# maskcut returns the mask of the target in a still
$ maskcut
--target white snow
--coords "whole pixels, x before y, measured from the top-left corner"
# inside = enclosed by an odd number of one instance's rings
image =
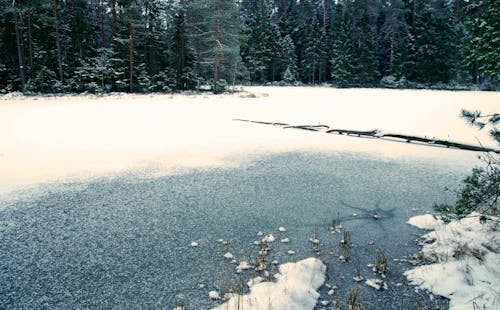
[[[373,288],[377,290],[387,290],[388,288],[388,287],[387,283],[383,280],[381,279],[374,278],[370,279],[367,279],[365,283],[368,286]]]
[[[281,232],[286,232],[286,228],[284,227],[279,227],[278,231],[279,230]]]
[[[224,255],[225,258],[228,259],[233,259],[234,257],[232,253],[230,252],[226,252]]]
[[[275,241],[275,237],[271,234],[267,235],[262,239],[263,244],[265,242],[273,242]]]
[[[241,273],[243,270],[247,270],[251,268],[251,266],[248,262],[244,261],[241,261],[237,267],[236,266],[236,271],[237,273]]]
[[[284,238],[280,240],[282,244],[283,243],[289,243],[290,241],[291,240],[287,237],[288,238]]]
[[[410,282],[437,295],[441,295],[450,299],[450,306],[451,310],[472,309],[475,305],[479,308],[500,309],[500,232],[498,228],[498,218],[493,218],[482,224],[479,220],[479,214],[475,213],[459,221],[453,221],[446,225],[440,225],[436,230],[424,235],[425,243],[422,250],[425,257],[436,262],[432,264],[420,266],[404,273]]]
[[[410,144],[318,133],[233,121],[238,118],[268,121],[278,121],[294,124],[324,124],[341,128],[366,130],[376,128],[387,131],[424,135],[477,143],[476,137],[485,145],[492,146],[486,131],[477,131],[458,117],[461,109],[480,110],[487,114],[496,112],[500,98],[499,92],[460,92],[409,90],[363,89],[337,89],[325,87],[246,87],[247,91],[255,93],[257,98],[243,98],[245,94],[223,95],[137,95],[117,94],[101,97],[91,96],[31,97],[4,96],[0,98],[0,192],[5,193],[30,185],[68,179],[94,177],[129,171],[142,171],[146,167],[148,176],[174,173],[183,167],[228,166],[238,165],[251,154],[303,150],[358,152],[391,157],[412,156],[437,158],[445,156],[448,161],[476,162],[475,153],[427,147]]]
[[[193,247],[198,247],[199,245],[199,243],[194,241],[190,244],[192,248]]]
[[[408,224],[415,226],[421,229],[430,230],[434,230],[439,228],[443,225],[443,221],[434,217],[432,214],[426,214],[422,215],[414,216],[407,221]]]
[[[212,300],[216,300],[220,299],[220,294],[216,291],[210,291],[208,294],[210,299],[211,298]]]
[[[326,266],[318,259],[314,258],[310,258],[294,263],[288,263],[284,264],[279,267],[280,275],[275,282],[262,282],[257,284],[252,283],[249,294],[245,295],[231,294],[231,298],[225,303],[214,308],[219,310],[230,309],[245,309],[249,310],[266,309],[272,310],[293,309],[313,309],[317,302],[320,295],[316,290],[324,283],[325,279]]]

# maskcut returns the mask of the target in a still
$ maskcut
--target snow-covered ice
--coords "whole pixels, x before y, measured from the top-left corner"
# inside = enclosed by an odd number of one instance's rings
[[[421,229],[429,230],[433,230],[437,229],[443,225],[443,221],[434,217],[432,214],[423,214],[425,215],[421,215],[415,216],[410,218],[407,223],[411,225],[415,226]]]
[[[500,94],[493,92],[459,92],[412,90],[364,89],[351,90],[323,87],[245,87],[247,91],[254,93],[257,98],[243,98],[239,95],[133,95],[121,94],[101,96],[19,97],[0,97],[0,192],[5,193],[27,185],[69,178],[87,177],[152,167],[158,175],[170,173],[178,167],[226,166],[237,165],[236,155],[257,153],[315,149],[330,151],[363,152],[391,157],[414,156],[433,157],[449,150],[370,139],[360,139],[342,136],[276,128],[269,126],[237,122],[232,119],[239,118],[296,124],[322,124],[343,128],[365,130],[376,128],[387,131],[430,136],[476,143],[478,138],[485,146],[492,146],[486,132],[480,132],[468,126],[458,116],[461,109],[480,110],[486,114],[497,112]]]
[[[284,264],[279,267],[280,275],[276,282],[264,282],[256,283],[253,281],[250,286],[250,294],[244,295],[232,294],[229,300],[215,309],[219,310],[232,309],[252,309],[256,310],[265,309],[273,310],[292,309],[313,309],[317,302],[320,295],[317,290],[325,281],[326,266],[318,259],[314,258],[310,258],[294,263],[288,263]]]
[[[459,221],[453,221],[446,225],[437,225],[437,229],[423,236],[426,241],[421,251],[428,260],[437,261],[433,264],[420,266],[410,270],[405,273],[410,282],[437,295],[441,295],[450,299],[450,306],[451,310],[471,309],[475,306],[481,309],[500,309],[500,232],[498,228],[498,218],[492,217],[481,223],[479,214],[474,213]]]

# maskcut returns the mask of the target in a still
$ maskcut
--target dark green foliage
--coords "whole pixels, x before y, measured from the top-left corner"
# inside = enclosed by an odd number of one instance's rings
[[[474,168],[471,175],[466,177],[463,181],[463,187],[459,193],[457,202],[453,205],[436,205],[435,209],[443,214],[447,218],[455,217],[462,218],[473,212],[497,214],[500,194],[500,159],[497,155],[485,154],[482,159],[486,164],[486,168]],[[500,114],[496,113],[489,115],[484,115],[479,111],[474,111],[462,110],[462,117],[470,124],[477,127],[481,130],[487,126],[491,127],[490,134],[495,141],[500,142],[499,130],[495,127],[500,120]]]
[[[478,127],[481,130],[488,126],[490,136],[500,144],[500,130],[496,126],[500,121],[500,114],[496,113],[488,115],[484,115],[479,111],[471,111],[463,109],[461,112],[464,119],[471,125]]]
[[[498,162],[495,163],[491,163],[485,168],[474,168],[471,175],[466,177],[463,181],[463,187],[459,193],[457,202],[453,205],[439,205],[435,206],[436,211],[440,212],[444,215],[449,218],[455,217],[462,218],[473,212],[488,213],[497,214],[498,202],[500,194],[500,166]]]
[[[476,82],[483,82],[488,79],[494,85],[500,85],[500,63],[499,59],[500,41],[500,2],[496,0],[482,0],[480,1],[465,1],[464,6],[465,20],[464,24],[470,33],[470,48],[468,56],[469,62],[473,69],[473,77]]]
[[[179,0],[175,1],[153,0],[64,1],[16,0],[0,2],[0,92],[18,91],[41,92],[98,92],[123,91],[146,92],[185,90],[198,88],[202,84],[209,84],[217,92],[217,81],[223,79],[230,85],[243,82],[264,83],[279,81],[318,84],[327,82],[340,87],[374,86],[401,87],[451,83],[476,83],[484,89],[493,89],[499,85],[499,1],[395,0],[382,1],[374,0]]]

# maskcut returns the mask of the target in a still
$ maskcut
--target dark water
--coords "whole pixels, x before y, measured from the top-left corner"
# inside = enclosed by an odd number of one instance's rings
[[[257,157],[237,168],[199,169],[157,178],[136,178],[130,175],[63,186],[58,190],[49,190],[33,198],[0,201],[0,309],[73,308],[171,308],[175,299],[186,299],[187,309],[205,309],[215,305],[208,297],[208,290],[224,289],[228,282],[238,280],[231,265],[221,256],[229,249],[238,258],[255,257],[258,247],[250,243],[258,238],[257,231],[271,232],[279,239],[285,236],[292,240],[289,244],[274,243],[269,257],[284,262],[313,256],[309,239],[315,232],[322,242],[322,258],[328,266],[328,283],[340,286],[339,290],[331,297],[326,294],[327,289],[321,289],[322,299],[343,301],[348,288],[361,286],[361,297],[368,309],[401,309],[414,307],[416,302],[432,304],[425,292],[414,292],[414,288],[407,285],[401,273],[409,265],[391,260],[417,251],[414,233],[419,232],[405,223],[408,217],[432,209],[433,203],[453,201],[453,195],[444,193],[443,187],[456,187],[468,169],[427,161],[393,160],[349,154],[303,153],[288,153]],[[351,280],[358,260],[364,278],[375,277],[366,265],[374,260],[374,249],[381,249],[389,259],[388,291],[379,292]],[[329,224],[338,212],[344,228],[351,232],[353,262],[338,262],[340,234],[329,233]],[[230,241],[226,247],[216,242],[219,237]],[[193,239],[201,244],[198,248],[189,247]],[[278,232],[278,226],[286,226],[287,233]],[[378,221],[371,217],[375,211],[381,216]],[[295,250],[295,255],[285,254],[288,249]],[[253,272],[248,272],[242,277],[250,277]]]

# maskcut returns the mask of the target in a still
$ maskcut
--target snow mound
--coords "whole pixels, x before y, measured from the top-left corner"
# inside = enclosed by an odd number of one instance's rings
[[[221,310],[226,309],[245,309],[249,310],[266,309],[272,310],[285,309],[313,309],[320,295],[316,290],[324,283],[325,279],[326,267],[319,259],[313,258],[309,258],[295,263],[288,263],[284,264],[279,267],[280,275],[277,279],[277,282],[263,282],[252,285],[250,293],[246,295],[230,294],[230,300],[213,309]]]
[[[454,221],[446,225],[441,225],[434,231],[424,235],[425,243],[422,250],[425,258],[437,262],[432,264],[420,266],[405,272],[406,276],[410,282],[434,293],[450,299],[450,309],[454,310],[478,308],[495,309],[500,309],[500,253],[500,232],[498,228],[498,218],[491,218],[481,223],[479,214],[475,213],[459,221]]]
[[[433,215],[429,214],[425,214],[425,215],[414,216],[407,221],[407,223],[413,226],[415,226],[421,229],[430,230],[434,230],[439,228],[443,225],[443,221],[439,219],[436,219]]]

